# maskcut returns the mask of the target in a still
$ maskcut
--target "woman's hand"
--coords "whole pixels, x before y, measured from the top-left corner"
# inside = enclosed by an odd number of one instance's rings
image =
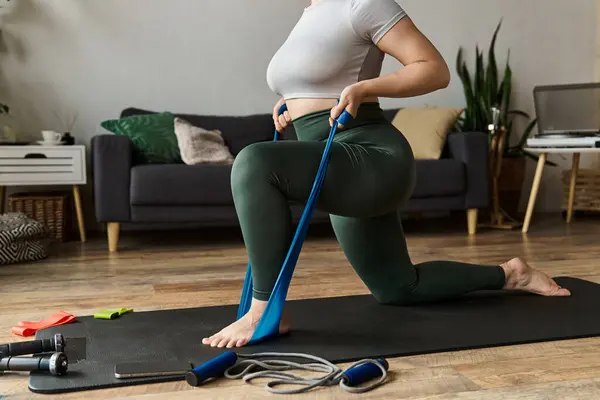
[[[279,110],[285,102],[284,98],[281,98],[273,108],[273,120],[276,128],[278,132],[282,133],[292,121],[289,112],[285,111],[282,115],[279,115]]]
[[[359,107],[367,96],[363,83],[359,82],[346,87],[341,94],[339,103],[331,111],[330,121],[330,126],[333,126],[334,120],[338,118],[342,114],[344,110],[348,111],[353,117],[356,117]],[[340,124],[340,128],[344,126]]]

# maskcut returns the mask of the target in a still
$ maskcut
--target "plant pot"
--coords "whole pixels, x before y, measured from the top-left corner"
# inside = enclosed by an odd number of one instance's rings
[[[502,166],[498,184],[499,188],[500,206],[509,216],[516,218],[519,214],[519,207],[522,194],[522,189],[524,181],[526,168],[526,157],[504,157],[502,161]]]

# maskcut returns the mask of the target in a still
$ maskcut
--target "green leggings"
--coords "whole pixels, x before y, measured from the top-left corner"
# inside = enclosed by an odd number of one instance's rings
[[[435,261],[414,265],[409,256],[398,210],[411,196],[415,183],[415,163],[411,148],[402,134],[386,120],[378,103],[366,103],[361,106],[356,119],[336,135],[323,189],[317,202],[317,208],[329,214],[336,235],[349,262],[374,296],[380,303],[401,305],[435,301],[454,297],[478,290],[501,290],[505,283],[505,275],[501,266],[486,266],[444,261]],[[330,130],[328,110],[309,114],[293,122],[299,140],[255,143],[243,149],[236,158],[232,173],[232,189],[236,208],[253,273],[254,298],[265,301],[269,298],[292,240],[294,232],[289,202],[305,203],[310,193]]]

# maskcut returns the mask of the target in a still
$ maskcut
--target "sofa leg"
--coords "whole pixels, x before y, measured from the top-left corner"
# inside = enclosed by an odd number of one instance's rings
[[[108,238],[109,252],[113,253],[117,251],[118,249],[118,245],[120,229],[120,224],[118,223],[108,223],[107,226]]]
[[[468,231],[469,235],[475,235],[477,231],[478,214],[478,210],[476,209],[470,209],[467,211],[468,225]]]

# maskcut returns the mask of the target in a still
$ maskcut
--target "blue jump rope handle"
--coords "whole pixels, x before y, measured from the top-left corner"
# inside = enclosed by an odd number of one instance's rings
[[[371,380],[382,376],[382,372],[380,368],[376,365],[370,362],[365,364],[352,368],[344,372],[342,376],[347,386],[355,387],[361,385],[361,384]],[[384,367],[386,371],[389,370],[389,363],[384,359],[376,360],[380,365]]]
[[[190,386],[199,386],[210,379],[223,376],[226,370],[237,363],[237,354],[229,351],[222,354],[202,364],[190,371],[186,373],[186,380]]]

